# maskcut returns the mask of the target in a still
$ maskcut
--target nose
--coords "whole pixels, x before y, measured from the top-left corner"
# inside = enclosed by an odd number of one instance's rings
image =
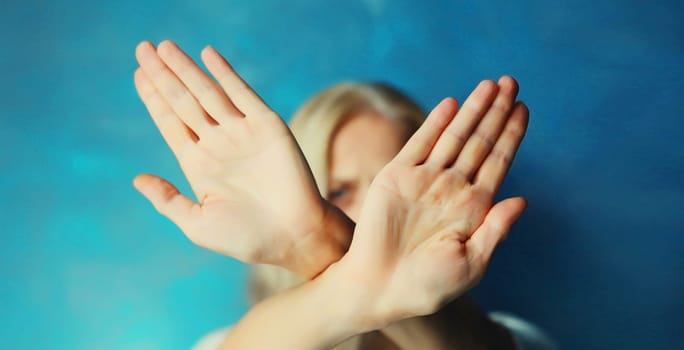
[[[357,222],[359,217],[360,212],[367,194],[371,181],[372,180],[365,181],[358,186],[357,192],[353,199],[352,203],[348,206],[346,214],[355,222]]]

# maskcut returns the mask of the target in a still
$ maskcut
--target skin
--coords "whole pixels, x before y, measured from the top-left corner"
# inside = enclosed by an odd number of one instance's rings
[[[340,208],[350,218],[356,222],[358,218],[360,209],[372,181],[382,168],[394,158],[404,144],[405,140],[403,127],[374,112],[366,112],[354,116],[345,121],[333,137],[330,148],[330,155],[328,192],[326,198],[329,202]]]
[[[431,314],[472,287],[482,276],[493,251],[525,208],[525,201],[518,197],[492,203],[524,134],[529,113],[523,103],[516,103],[517,83],[507,76],[498,82],[482,81],[458,111],[456,101],[448,97],[435,107],[423,125],[391,161],[382,168],[370,183],[355,225],[317,192],[306,162],[284,123],[211,47],[202,51],[202,60],[219,84],[215,83],[173,43],[166,40],[156,48],[150,42],[142,42],[135,51],[140,67],[135,74],[136,88],[161,133],[176,156],[199,202],[191,201],[166,180],[146,173],[134,179],[134,185],[160,212],[177,224],[188,238],[200,245],[250,263],[272,263],[313,278],[310,282],[256,305],[229,334],[225,346],[232,349],[287,348],[328,348],[353,335],[379,329],[400,320]],[[263,337],[263,329],[269,329],[269,337]],[[351,228],[354,238],[349,246]]]
[[[485,142],[481,134],[475,137],[470,124],[486,118],[484,110],[501,110],[493,107],[493,99],[487,103],[487,85],[474,91],[476,103],[454,118],[455,104],[446,99],[436,107],[423,125],[394,159],[385,166],[373,180],[361,210],[350,250],[340,261],[332,265],[317,279],[269,299],[253,308],[229,334],[223,348],[267,348],[277,346],[290,348],[327,349],[353,335],[383,328],[396,321],[434,313],[445,303],[460,295],[480,279],[494,249],[524,208],[524,201],[518,198],[505,200],[494,205],[484,216],[473,232],[463,228],[462,220],[473,222],[467,216],[454,214],[476,205],[472,198],[482,199],[479,186],[492,186],[488,174],[477,174],[481,182],[460,182],[471,170],[454,168],[459,162],[452,160],[453,165],[445,168],[445,161],[458,158],[447,152],[434,155],[442,140],[449,149],[486,149],[468,146],[471,142]],[[510,152],[522,137],[519,123],[527,119],[525,108],[514,109],[493,147]],[[498,160],[488,157],[482,159],[480,169],[506,173],[506,153],[491,152]],[[452,137],[444,131],[452,120],[459,122],[455,132],[470,128],[470,134],[466,138]],[[465,165],[479,163],[471,159],[466,159]],[[269,337],[263,337],[263,329],[269,329]],[[507,117],[499,112],[492,112],[498,118]],[[461,147],[453,147],[460,140],[464,140]],[[448,348],[436,343],[432,348]]]
[[[176,157],[196,197],[196,202],[179,192],[174,185],[157,175],[141,174],[134,179],[134,186],[165,216],[175,223],[191,241],[201,246],[248,263],[264,263],[282,266],[308,278],[316,275],[341,256],[349,245],[352,223],[336,208],[323,199],[315,185],[312,174],[287,126],[234,71],[214,49],[209,47],[202,51],[202,59],[219,83],[220,87],[171,41],[164,41],[156,48],[149,42],[141,42],[136,49],[136,57],[141,66],[134,73],[135,86],[159,131]]]
[[[375,112],[363,112],[350,117],[338,128],[331,141],[328,172],[329,178],[326,199],[341,209],[354,221],[358,221],[362,205],[374,178],[399,152],[406,141],[406,131],[404,126]],[[480,309],[469,298],[460,298],[438,312],[428,316],[411,318],[396,322],[378,332],[364,334],[360,349],[473,349],[480,348],[513,349],[512,339],[506,330],[488,319],[487,314]]]

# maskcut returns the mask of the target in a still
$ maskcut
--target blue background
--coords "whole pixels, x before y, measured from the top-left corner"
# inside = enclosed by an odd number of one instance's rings
[[[454,1],[147,1],[121,1],[17,1],[0,4],[1,53],[0,134],[0,348],[99,349],[185,349],[210,329],[235,322],[246,309],[243,265],[193,246],[172,224],[159,215],[129,184],[140,171],[164,175],[188,190],[184,178],[133,89],[134,47],[141,40],[175,39],[196,58],[203,45],[212,44],[222,51],[275,109],[286,119],[304,99],[323,87],[345,79],[378,79],[396,84],[428,108],[448,94],[463,99],[479,80],[509,73],[519,78],[522,98],[530,107],[532,124],[501,195],[526,195],[529,209],[496,255],[489,272],[474,294],[487,309],[511,311],[544,327],[564,349],[684,349],[681,318],[684,313],[684,185],[683,108],[684,74],[684,1],[484,1],[461,3]]]

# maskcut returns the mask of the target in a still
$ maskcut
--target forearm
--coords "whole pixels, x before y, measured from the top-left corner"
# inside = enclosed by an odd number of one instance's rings
[[[354,292],[345,288],[345,283],[328,270],[317,278],[292,289],[274,296],[253,307],[228,334],[221,349],[328,349],[348,338],[365,330],[354,298],[349,296]]]

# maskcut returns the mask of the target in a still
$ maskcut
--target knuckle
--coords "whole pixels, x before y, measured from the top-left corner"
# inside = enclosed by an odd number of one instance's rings
[[[445,133],[449,136],[458,144],[464,144],[467,140],[467,138],[464,132],[453,127],[448,127],[445,131]]]
[[[216,86],[212,83],[210,81],[202,80],[198,85],[197,89],[200,94],[204,94],[207,95],[216,92],[217,90]]]
[[[506,129],[508,129],[508,133],[514,136],[519,137],[525,134],[525,128],[522,122],[514,122]]]
[[[498,97],[494,102],[491,107],[492,112],[496,113],[498,115],[507,115],[511,108],[511,104],[508,98],[506,97]]]
[[[455,166],[451,168],[451,172],[453,172],[454,173],[456,177],[460,179],[460,181],[465,182],[469,179],[470,175],[462,168],[459,166]],[[461,160],[461,164],[468,163],[469,163],[469,161],[463,160]]]
[[[494,143],[494,141],[491,137],[491,135],[489,135],[478,129],[473,133],[473,137],[480,141],[481,142],[487,147],[493,147]]]
[[[506,152],[500,149],[495,148],[492,152],[492,155],[497,162],[501,164],[509,164],[512,160],[512,156]]]
[[[181,88],[171,88],[169,89],[168,90],[169,98],[174,101],[175,101],[181,105],[189,105],[194,99],[194,98],[190,93],[190,92],[185,89]]]

